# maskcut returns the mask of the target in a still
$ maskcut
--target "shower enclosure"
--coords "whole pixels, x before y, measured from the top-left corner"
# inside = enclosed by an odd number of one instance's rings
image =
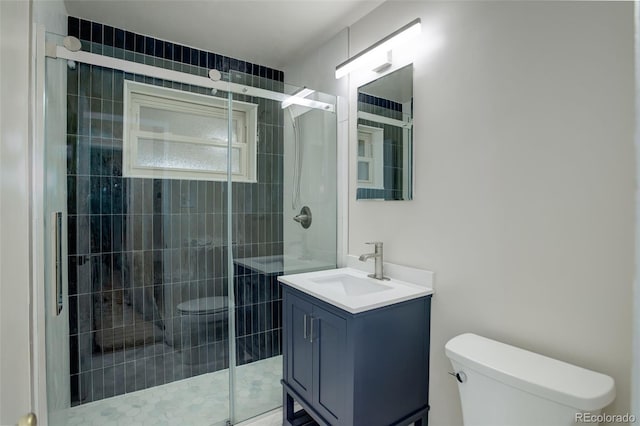
[[[72,53],[72,40],[46,33],[47,57],[40,57],[44,71],[44,181],[46,373],[48,420],[50,425],[97,424],[233,424],[281,406],[281,293],[278,274],[335,267],[335,181],[336,129],[335,97],[316,92],[302,96],[297,88],[284,85],[282,72],[70,17],[68,32],[82,40],[82,50]],[[304,204],[316,210],[311,228],[305,229],[291,219]]]

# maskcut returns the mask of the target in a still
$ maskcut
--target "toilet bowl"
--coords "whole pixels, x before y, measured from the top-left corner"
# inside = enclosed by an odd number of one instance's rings
[[[228,310],[227,298],[222,296],[212,297],[193,299],[178,304],[177,309],[181,319],[181,348],[186,363],[199,363],[204,362],[206,357],[201,355],[207,353],[207,346],[221,340],[225,339],[228,334],[227,326]]]
[[[578,424],[580,416],[596,414],[615,399],[614,380],[608,376],[473,334],[462,334],[450,340],[445,346],[445,353],[450,360],[457,378],[463,416],[464,426],[566,426]]]

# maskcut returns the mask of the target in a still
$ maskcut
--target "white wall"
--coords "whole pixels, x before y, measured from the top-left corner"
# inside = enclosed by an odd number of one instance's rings
[[[322,92],[337,95],[347,96],[348,92],[348,79],[344,79],[336,80],[333,72],[327,72],[328,70],[335,69],[336,65],[346,60],[349,56],[348,44],[349,42],[349,29],[344,29],[319,48],[311,52],[306,53],[299,57],[294,58],[284,67],[286,83],[301,87],[306,86]]]
[[[415,139],[415,200],[407,202],[356,202],[354,169],[350,171],[348,218],[348,254],[366,253],[366,240],[384,240],[386,261],[433,270],[436,274],[436,294],[433,300],[431,342],[430,425],[461,425],[458,393],[442,348],[449,338],[468,330],[611,375],[615,379],[618,396],[607,413],[629,412],[630,392],[634,211],[633,3],[557,2],[391,2],[385,3],[351,27],[349,53],[353,55],[416,17],[422,18],[424,32],[414,47]],[[352,75],[349,90],[351,114],[355,112],[355,95],[363,75]],[[327,62],[315,72],[331,76],[336,64]],[[349,136],[355,140],[355,124],[351,121]]]
[[[41,24],[45,26],[47,32],[49,32],[60,35],[67,35],[67,17],[68,15],[63,0],[32,0],[32,16],[32,21],[37,24]]]
[[[29,66],[30,40],[30,3],[25,1],[0,1],[0,245],[0,425],[15,424],[19,418],[31,410],[29,330],[30,322],[29,304],[30,290],[29,237]]]

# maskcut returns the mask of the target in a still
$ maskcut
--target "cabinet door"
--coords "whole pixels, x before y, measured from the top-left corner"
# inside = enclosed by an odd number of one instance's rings
[[[313,373],[313,366],[312,357],[313,353],[309,335],[312,307],[310,303],[287,292],[284,301],[286,312],[285,334],[286,338],[287,362],[287,383],[305,399],[311,401]]]
[[[313,340],[314,351],[313,356],[314,367],[313,388],[313,405],[323,417],[333,424],[348,424],[346,408],[347,402],[346,388],[347,384],[347,345],[346,338],[348,320],[314,305],[313,322],[310,326],[310,335]]]

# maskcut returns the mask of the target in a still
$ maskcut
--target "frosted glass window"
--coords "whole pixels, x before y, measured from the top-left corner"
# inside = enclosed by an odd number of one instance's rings
[[[227,163],[229,128],[229,102],[225,99],[174,90],[161,87],[126,81],[124,86],[126,119],[123,146],[124,176],[173,178],[180,179],[227,180]],[[231,172],[233,181],[256,182],[257,105],[233,100],[231,104]]]
[[[383,166],[383,129],[358,124],[358,136],[357,151],[358,155],[357,164],[357,177],[358,187],[363,188],[384,189],[383,180],[384,175]]]
[[[371,183],[372,179],[372,169],[371,171],[373,156],[372,151],[372,134],[360,131],[358,135],[358,165],[357,169],[358,181],[360,183]]]
[[[145,131],[161,133],[166,133],[209,140],[227,141],[228,135],[228,118],[225,111],[221,111],[221,116],[210,116],[186,112],[163,109],[155,107],[140,106],[140,130]],[[238,142],[238,122],[240,118],[233,117],[232,142]],[[244,119],[244,113],[240,112],[234,112],[234,116],[240,114]]]
[[[138,151],[137,164],[142,167],[195,171],[208,171],[222,173],[226,173],[227,161],[227,148],[209,145],[140,138],[138,142]],[[240,173],[240,149],[232,147],[232,174]]]

